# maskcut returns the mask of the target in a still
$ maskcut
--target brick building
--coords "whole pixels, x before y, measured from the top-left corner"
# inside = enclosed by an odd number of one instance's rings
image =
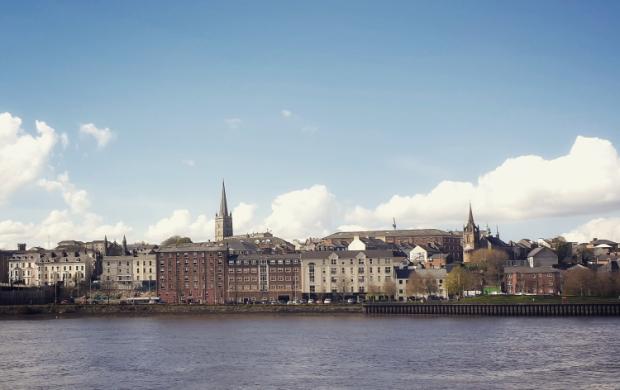
[[[300,263],[300,255],[296,253],[275,255],[258,253],[246,255],[231,255],[228,261],[227,277],[228,289],[228,301],[242,303],[268,301],[287,301],[301,298]]]
[[[504,276],[506,293],[511,294],[524,294],[547,295],[559,295],[561,286],[561,275],[560,270],[549,266],[532,267],[524,266],[509,266],[504,268]]]
[[[159,297],[166,303],[198,303],[219,304],[227,302],[227,280],[226,275],[228,256],[228,247],[216,243],[209,242],[203,243],[182,244],[177,246],[163,247],[157,250],[157,288]]]

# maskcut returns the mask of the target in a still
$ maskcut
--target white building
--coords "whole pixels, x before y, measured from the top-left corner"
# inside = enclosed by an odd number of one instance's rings
[[[35,250],[23,251],[15,253],[9,261],[9,279],[11,283],[24,285],[34,287],[50,285],[60,282],[67,287],[72,287],[81,282],[87,282],[90,278],[93,269],[94,259],[91,255],[83,252],[68,252],[53,250],[51,251],[36,249]]]
[[[151,249],[147,251],[140,251],[130,255],[120,256],[104,256],[102,262],[102,267],[101,282],[106,283],[111,282],[111,287],[117,289],[123,289],[128,290],[143,286],[144,282],[155,283],[156,279],[156,256]]]
[[[395,255],[393,251],[383,250],[369,250],[365,251],[318,251],[301,253],[301,285],[303,293],[319,296],[331,294],[344,294],[353,296],[370,294],[377,295],[393,295],[395,287],[394,265],[399,264],[407,259],[402,256]]]

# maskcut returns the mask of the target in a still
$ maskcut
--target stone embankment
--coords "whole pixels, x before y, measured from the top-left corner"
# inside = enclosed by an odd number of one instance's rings
[[[363,314],[363,306],[358,304],[350,305],[186,305],[152,304],[127,305],[111,304],[98,304],[96,305],[14,305],[0,306],[0,317],[31,316],[41,315],[46,316],[64,315],[71,316],[96,315],[126,315],[203,314],[207,315],[220,314],[242,314],[253,313],[258,314],[262,313],[291,314]]]

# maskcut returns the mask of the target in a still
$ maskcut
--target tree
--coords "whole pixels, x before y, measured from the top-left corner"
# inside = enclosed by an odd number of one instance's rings
[[[571,263],[573,259],[572,256],[572,244],[568,243],[564,237],[559,236],[552,239],[551,242],[552,247],[558,255],[559,262],[562,263],[562,262]]]
[[[563,290],[564,294],[578,296],[590,296],[595,295],[596,281],[596,276],[593,270],[583,267],[576,267],[565,272],[563,282]]]
[[[482,277],[482,284],[500,286],[504,276],[504,264],[509,257],[505,251],[494,249],[479,249],[472,253],[470,263],[477,267]]]
[[[434,295],[439,291],[439,287],[438,283],[436,279],[430,275],[427,275],[423,277],[424,280],[425,291],[427,295]]]
[[[472,274],[472,273],[463,267],[454,267],[448,274],[446,281],[446,289],[450,295],[456,295],[463,296],[463,291],[472,289],[476,282],[476,278]]]
[[[367,298],[368,296],[369,300],[373,300],[378,296],[380,295],[380,290],[378,286],[374,284],[370,284],[368,287],[367,292]]]
[[[424,278],[418,273],[412,272],[409,277],[407,282],[406,289],[406,293],[408,297],[413,296],[417,296],[425,294],[426,288]]]
[[[396,293],[396,287],[392,280],[388,280],[386,279],[383,284],[383,292],[388,298],[388,300],[392,300],[392,299]]]
[[[161,244],[162,248],[164,246],[173,246],[181,244],[190,243],[192,243],[192,240],[188,237],[183,237],[176,235],[171,237],[170,237],[162,242]]]

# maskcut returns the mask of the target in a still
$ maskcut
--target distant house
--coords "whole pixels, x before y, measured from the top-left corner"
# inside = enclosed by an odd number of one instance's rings
[[[414,296],[417,298],[428,298],[429,295],[434,295],[448,299],[448,295],[445,283],[447,276],[447,269],[412,269],[404,267],[395,267],[395,272],[396,290],[395,299],[399,301],[406,301],[410,296]],[[412,275],[417,275],[423,278],[427,278],[433,280],[437,290],[432,294],[422,291],[410,295],[407,289]]]
[[[370,237],[360,237],[359,235],[355,235],[352,241],[348,244],[347,250],[352,251],[378,250],[384,250],[397,249],[395,244],[387,243],[384,241],[376,238]]]
[[[507,262],[504,271],[504,281],[506,293],[511,294],[560,295],[561,279],[561,271],[553,266],[558,265],[558,256],[554,251],[544,246],[541,246],[530,251],[527,256],[527,260],[511,260]]]
[[[558,264],[558,256],[554,251],[547,247],[542,246],[534,249],[528,253],[527,258],[529,266],[530,267],[550,266]]]
[[[550,266],[528,267],[517,266],[519,267],[505,267],[504,273],[506,293],[511,294],[553,295],[560,295],[561,277],[560,270]]]

